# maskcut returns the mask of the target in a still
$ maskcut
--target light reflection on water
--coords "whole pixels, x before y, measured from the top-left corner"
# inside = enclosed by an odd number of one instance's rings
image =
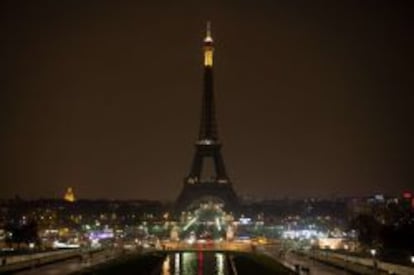
[[[167,255],[163,263],[162,268],[162,275],[171,275],[170,270],[170,255]]]
[[[180,274],[180,253],[175,253],[175,263],[174,261],[175,269],[175,273],[173,274],[178,275]]]
[[[224,254],[222,253],[215,253],[216,263],[216,265],[217,275],[224,275]]]
[[[228,275],[227,269],[226,258],[225,254],[218,252],[219,253],[211,252],[203,252],[181,252],[171,253],[167,255],[163,262],[162,269],[162,275]]]

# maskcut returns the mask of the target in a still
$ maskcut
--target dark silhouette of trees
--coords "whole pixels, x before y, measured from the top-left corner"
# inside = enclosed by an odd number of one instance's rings
[[[411,255],[414,254],[414,224],[401,224],[403,225],[396,226],[390,225],[381,227],[380,239],[384,247],[391,249],[398,249],[405,250],[411,252]]]
[[[7,224],[6,227],[6,231],[10,234],[6,234],[8,235],[6,242],[9,246],[14,243],[15,244],[17,244],[20,248],[20,245],[24,243],[27,244],[32,243],[39,244],[38,229],[37,221],[31,220],[24,224]]]
[[[355,229],[358,234],[358,241],[362,244],[368,247],[378,246],[380,227],[381,229],[381,225],[372,215],[362,214],[351,220],[350,225],[351,229]]]
[[[404,220],[400,223],[386,224],[382,224],[377,221],[374,216],[370,215],[362,214],[351,220],[350,225],[351,229],[355,229],[358,233],[358,241],[366,248],[382,248],[379,257],[385,260],[397,263],[408,264],[410,256],[414,254],[414,224],[411,220],[411,218]]]

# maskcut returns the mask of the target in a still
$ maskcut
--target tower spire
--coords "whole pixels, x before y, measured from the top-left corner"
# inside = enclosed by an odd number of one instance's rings
[[[213,158],[216,174],[215,179],[221,182],[228,182],[228,178],[220,150],[221,146],[218,136],[215,108],[213,74],[213,41],[211,34],[210,24],[208,21],[206,35],[203,46],[204,56],[204,75],[201,116],[199,134],[199,136],[196,145],[197,150],[194,158],[192,167],[188,179],[192,180],[196,179],[200,179],[202,173],[203,159],[208,158]]]
[[[218,138],[216,120],[215,111],[214,96],[213,73],[213,55],[214,49],[213,40],[211,36],[211,26],[210,22],[207,22],[206,29],[206,36],[204,39],[203,47],[204,57],[204,87],[202,102],[202,108],[200,128],[199,137],[199,142],[218,142]]]
[[[207,42],[213,42],[212,36],[211,33],[211,22],[209,21],[207,21],[206,26],[206,36],[204,41]]]

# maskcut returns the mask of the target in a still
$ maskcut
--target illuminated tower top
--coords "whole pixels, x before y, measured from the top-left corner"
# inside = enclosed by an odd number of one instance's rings
[[[76,200],[75,197],[72,187],[68,187],[66,192],[64,196],[64,200],[70,202],[74,202]]]
[[[213,50],[214,52],[213,40],[211,34],[211,26],[210,22],[207,22],[206,33],[206,35],[204,39],[204,48],[203,46],[204,54],[204,66],[212,67],[213,65]]]

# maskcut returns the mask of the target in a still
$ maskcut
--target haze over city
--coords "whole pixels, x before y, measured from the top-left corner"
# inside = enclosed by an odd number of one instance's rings
[[[414,274],[414,255],[413,124],[414,120],[412,7],[405,1],[268,1],[189,1],[171,2],[86,0],[80,1],[9,1],[0,1],[0,121],[0,274],[39,275],[119,274],[162,275],[283,275]]]
[[[201,45],[205,22],[211,20],[216,43],[215,60],[215,90],[219,136],[223,144],[222,154],[230,177],[238,194],[265,198],[363,195],[377,193],[399,194],[413,186],[413,85],[412,76],[413,44],[411,11],[403,1],[309,1],[299,6],[293,1],[240,1],[236,3],[217,1],[205,5],[189,2],[155,4],[138,1],[123,1],[115,4],[111,1],[28,1],[23,5],[16,1],[1,1],[0,10],[2,75],[0,85],[0,127],[0,198],[11,198],[18,195],[24,198],[61,197],[68,186],[72,187],[79,198],[108,198],[121,199],[142,198],[175,200],[190,167],[198,131],[202,82]]]

